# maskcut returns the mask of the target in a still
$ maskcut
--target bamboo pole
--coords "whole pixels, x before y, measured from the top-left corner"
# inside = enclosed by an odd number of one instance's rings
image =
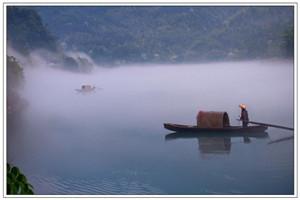
[[[294,128],[293,128],[282,126],[271,124],[264,123],[251,121],[246,121],[249,123],[259,125],[271,127],[284,129],[287,130],[292,130],[293,132]],[[241,121],[243,120],[238,120]]]

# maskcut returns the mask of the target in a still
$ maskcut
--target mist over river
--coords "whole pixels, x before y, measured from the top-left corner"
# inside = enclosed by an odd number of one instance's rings
[[[35,194],[50,195],[54,194],[133,195],[137,194],[164,195],[247,195],[252,194],[259,195],[294,194],[294,139],[268,144],[272,141],[295,134],[293,132],[269,127],[266,137],[254,137],[247,141],[242,137],[232,137],[228,136],[180,138],[169,140],[164,137],[171,132],[163,128],[163,123],[167,122],[185,124],[196,124],[196,116],[199,110],[210,111],[226,111],[229,115],[231,125],[240,125],[236,119],[240,116],[239,103],[246,103],[250,120],[281,125],[290,127],[294,127],[294,70],[293,62],[288,60],[263,60],[255,61],[176,65],[147,65],[123,66],[112,68],[99,68],[90,74],[73,73],[42,66],[26,68],[24,74],[26,81],[21,94],[28,104],[7,134],[7,161],[19,167],[34,187]],[[84,84],[96,85],[97,89],[92,93],[83,94],[76,91]]]

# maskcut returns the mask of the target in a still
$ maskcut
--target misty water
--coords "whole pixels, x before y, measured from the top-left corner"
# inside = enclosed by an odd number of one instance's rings
[[[142,65],[101,68],[90,74],[73,73],[40,66],[25,69],[26,82],[21,96],[27,100],[28,104],[7,134],[7,160],[21,169],[34,187],[35,194],[52,195],[52,194],[123,195],[147,194],[156,195],[205,195],[294,194],[294,139],[269,144],[278,139],[293,135],[293,131],[269,128],[266,137],[251,137],[249,141],[242,137],[218,136],[210,137],[206,136],[166,139],[166,135],[173,133],[163,128],[163,123],[168,122],[186,124],[196,124],[196,115],[199,110],[210,111],[228,111],[231,125],[239,125],[237,119],[240,114],[239,103],[246,104],[251,120],[293,127],[294,106],[293,85],[293,62],[284,60],[253,61],[178,65]],[[98,86],[94,93],[83,94],[76,91],[83,83]]]

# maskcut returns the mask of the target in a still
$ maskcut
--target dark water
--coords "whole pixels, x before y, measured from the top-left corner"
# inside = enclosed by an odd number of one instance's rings
[[[267,137],[251,138],[224,136],[198,136],[170,138],[165,136],[171,131],[163,129],[163,122],[195,124],[197,110],[218,111],[227,111],[232,125],[239,125],[236,119],[240,112],[238,105],[244,102],[248,107],[250,118],[254,121],[259,121],[293,127],[293,63],[288,61],[251,61],[247,62],[218,63],[191,65],[165,66],[127,66],[111,69],[102,69],[90,75],[76,74],[37,67],[26,71],[27,80],[23,95],[30,103],[20,116],[20,120],[15,123],[13,131],[7,133],[7,160],[20,167],[34,187],[35,194],[86,194],[109,195],[121,194],[182,195],[267,194],[294,194],[294,139],[271,144],[269,142],[288,136],[293,135],[293,131],[269,128]],[[96,85],[99,89],[95,93],[83,95],[74,91],[84,83]]]

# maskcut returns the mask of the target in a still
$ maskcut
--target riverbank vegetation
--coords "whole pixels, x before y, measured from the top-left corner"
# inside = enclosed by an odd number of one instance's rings
[[[20,170],[18,167],[7,164],[7,194],[20,195],[30,195],[34,194],[33,191],[33,187],[28,181],[26,177]]]

